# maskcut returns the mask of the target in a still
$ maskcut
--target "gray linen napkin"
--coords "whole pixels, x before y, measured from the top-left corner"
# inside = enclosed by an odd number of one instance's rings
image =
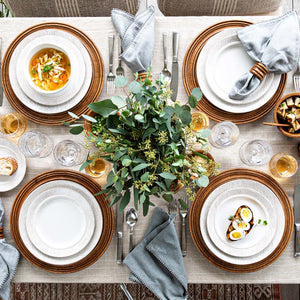
[[[16,271],[19,259],[19,254],[18,250],[14,247],[6,243],[6,239],[1,239],[0,242],[0,297],[4,300],[10,300],[10,283]],[[1,198],[0,200],[0,227],[3,227],[3,223],[4,209]]]
[[[155,35],[155,22],[154,7],[150,6],[148,9],[141,13],[134,16],[118,9],[112,9],[111,15],[112,21],[122,40],[122,53],[120,57],[134,73],[139,72],[146,72],[152,63],[153,50]]]
[[[286,73],[296,68],[299,58],[300,42],[299,23],[297,14],[294,10],[282,16],[268,21],[267,21],[245,27],[237,32],[238,37],[242,43],[248,54],[252,59],[263,64],[269,71],[278,74]],[[251,93],[260,85],[261,80],[250,72],[249,72],[242,75],[240,79],[235,84],[229,94],[230,98],[238,100],[241,100]]]
[[[173,222],[174,217],[170,217],[166,212],[159,208],[155,208],[153,215],[146,233],[142,241],[125,258],[124,262],[131,271],[129,278],[135,282],[144,284],[147,287],[160,299],[165,300],[172,300],[187,299],[187,279],[177,234]]]

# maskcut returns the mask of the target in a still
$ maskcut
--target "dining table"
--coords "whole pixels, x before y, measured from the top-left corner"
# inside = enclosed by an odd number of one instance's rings
[[[285,252],[272,264],[263,269],[256,272],[239,274],[222,270],[209,263],[198,251],[194,245],[190,233],[187,237],[187,255],[183,258],[189,283],[219,283],[223,284],[254,283],[299,283],[300,273],[300,258],[294,257],[294,234]],[[199,17],[155,17],[155,40],[152,64],[153,78],[158,78],[160,72],[163,68],[163,33],[168,32],[168,65],[171,70],[172,54],[172,32],[177,31],[179,35],[179,50],[178,54],[179,72],[179,82],[177,99],[184,103],[188,100],[182,79],[182,69],[185,53],[195,37],[206,28],[218,22],[229,20],[243,20],[256,23],[270,18],[270,16],[203,16]],[[124,265],[116,264],[117,250],[117,238],[114,233],[111,243],[105,253],[97,262],[85,269],[75,273],[65,274],[56,274],[47,272],[34,266],[23,257],[21,257],[13,282],[58,282],[79,283],[77,282],[104,283],[129,282],[129,269]],[[223,149],[211,148],[210,152],[221,166],[221,171],[238,168],[250,168],[262,171],[270,174],[268,165],[247,167],[240,159],[239,154],[240,146],[245,142],[255,138],[265,140],[271,144],[273,153],[283,152],[292,155],[299,161],[299,154],[297,149],[298,139],[285,137],[276,127],[266,126],[262,122],[273,122],[273,111],[263,117],[251,123],[238,125],[240,132],[239,140],[233,145]],[[108,71],[109,58],[108,53],[108,35],[117,34],[110,17],[86,17],[84,18],[5,18],[0,20],[0,38],[2,38],[2,57],[7,48],[16,36],[27,28],[40,23],[49,22],[57,22],[69,24],[79,29],[88,35],[94,42],[102,55],[106,75]],[[52,155],[45,158],[27,158],[27,172],[22,182],[15,188],[8,192],[0,193],[5,208],[4,235],[8,243],[14,244],[10,230],[10,212],[15,198],[19,190],[31,179],[35,176],[46,171],[65,168],[59,165]],[[51,137],[55,144],[67,139],[83,142],[83,135],[70,135],[68,126],[43,126],[28,121],[28,131],[39,131]],[[135,227],[134,243],[141,241],[147,229],[154,208],[150,206],[150,211],[146,217],[142,217],[142,211],[138,212],[139,220]],[[292,204],[295,184],[300,182],[300,170],[294,176],[286,179],[277,179],[288,195]],[[295,91],[292,78],[293,72],[289,72],[287,77],[287,81],[283,96]],[[129,227],[124,223],[124,255],[128,254],[129,240]],[[4,95],[3,105],[0,109],[0,114],[14,111]],[[167,202],[161,198],[155,200],[156,205],[167,210]],[[123,64],[126,78],[134,79],[133,72]],[[100,96],[99,101],[107,98],[105,77],[104,87]],[[175,224],[178,234],[180,234],[180,216],[176,215]],[[117,69],[117,47],[115,47],[114,64],[113,69]],[[105,184],[105,178],[97,179],[100,185]],[[79,166],[68,168],[78,171]],[[123,93],[116,88],[115,94]],[[210,126],[216,123],[211,119]],[[129,205],[133,207],[133,198]]]

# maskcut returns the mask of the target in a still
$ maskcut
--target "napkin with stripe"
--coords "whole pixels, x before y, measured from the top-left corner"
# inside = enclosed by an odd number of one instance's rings
[[[153,215],[146,233],[143,239],[127,256],[124,261],[131,272],[129,277],[132,281],[143,284],[148,288],[161,300],[183,300],[187,299],[187,279],[178,237],[174,225],[174,216],[170,217],[166,212],[159,208],[155,208]]]
[[[272,72],[278,74],[283,74],[295,69],[299,60],[300,42],[299,20],[296,11],[292,11],[277,18],[245,27],[237,32],[238,37],[250,57],[259,63],[258,68],[254,68],[253,72],[250,71],[242,75],[235,84],[229,94],[230,99],[242,100],[257,89],[263,77],[265,72]]]
[[[150,6],[147,10],[134,16],[124,11],[117,9],[113,9],[111,13],[112,21],[122,40],[122,53],[120,57],[133,72],[146,72],[152,64],[152,60],[155,34],[155,22],[154,7]]]
[[[19,253],[17,249],[11,245],[7,244],[5,238],[3,238],[3,229],[4,207],[0,198],[0,232],[1,230],[0,237],[0,299],[6,300],[10,300],[10,283],[16,271],[19,259]]]

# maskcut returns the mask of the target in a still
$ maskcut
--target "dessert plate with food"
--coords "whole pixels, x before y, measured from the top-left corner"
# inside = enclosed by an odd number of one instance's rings
[[[207,230],[210,237],[213,242],[219,249],[228,254],[237,257],[245,257],[255,255],[267,247],[272,240],[277,229],[276,217],[276,213],[270,201],[261,193],[246,187],[235,189],[229,189],[216,197],[208,212],[207,219]]]
[[[64,112],[69,110],[78,104],[84,97],[88,91],[91,83],[92,75],[92,68],[90,55],[87,50],[81,42],[70,34],[61,30],[48,29],[41,31],[37,31],[24,38],[17,46],[13,52],[9,66],[9,79],[14,92],[23,104],[34,111],[46,114],[54,114]],[[48,75],[42,74],[42,82],[39,77],[39,69],[35,69],[32,64],[38,63],[37,61],[33,62],[38,54],[43,54],[43,61],[49,54],[53,56],[54,50],[58,53],[65,52],[64,61],[61,60],[61,66],[55,68],[51,68],[52,60],[47,61],[42,71]],[[54,76],[59,75],[60,79],[56,84],[52,79],[56,80]],[[46,90],[51,87],[53,82],[56,88],[52,90]],[[69,71],[70,73],[70,78],[64,78]],[[65,84],[59,82],[64,80]],[[44,36],[49,37],[44,40]],[[45,67],[47,63],[50,67]],[[32,71],[37,71],[37,73],[32,73]],[[66,65],[65,69],[62,64]],[[68,59],[70,63],[68,67]],[[66,69],[66,71],[61,70]]]
[[[21,153],[16,145],[4,139],[0,139],[0,192],[5,192],[11,190],[21,183],[24,177],[26,172],[26,161],[25,156]]]
[[[281,241],[284,231],[285,218],[283,209],[276,195],[266,186],[261,183],[251,180],[242,179],[228,182],[223,184],[215,189],[207,198],[202,208],[200,218],[200,229],[203,239],[209,250],[224,261],[238,265],[243,265],[255,263],[262,260],[272,253]],[[208,222],[207,217],[212,206],[218,208],[214,219]],[[218,197],[222,194],[229,192],[223,201]],[[240,192],[232,196],[228,196],[233,189]],[[251,189],[264,196],[259,196],[249,191]],[[246,219],[242,219],[242,215],[245,210]],[[247,252],[247,246],[251,251],[250,256]],[[255,246],[260,247],[259,251],[255,251]],[[269,232],[273,239],[267,238]],[[227,245],[226,251],[223,247],[222,244]],[[246,227],[240,228],[239,225],[247,225]],[[233,225],[234,220],[235,221],[241,223]],[[268,225],[263,225],[265,220]],[[269,204],[264,200],[268,199]],[[273,211],[269,206],[273,206]],[[266,242],[262,239],[266,237]],[[258,224],[260,218],[262,221]],[[213,236],[214,241],[210,238]],[[251,193],[250,197],[247,193]],[[232,216],[232,220],[228,219]],[[215,233],[211,232],[215,229]]]

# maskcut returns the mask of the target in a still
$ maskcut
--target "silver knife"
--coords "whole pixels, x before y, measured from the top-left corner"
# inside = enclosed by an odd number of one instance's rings
[[[295,185],[294,196],[294,210],[295,228],[295,257],[300,256],[300,187],[299,185]]]
[[[116,209],[117,211],[117,261],[116,259],[117,264],[122,264],[123,262],[123,230],[124,216],[124,212],[119,213],[119,209],[120,201],[117,205]]]
[[[172,94],[171,99],[175,102],[177,97],[178,87],[178,34],[179,36],[178,32],[173,32],[173,55],[172,66],[172,70],[171,74],[172,74],[170,86],[171,91],[172,89]]]
[[[0,107],[2,106],[3,102],[3,91],[2,80],[0,80]],[[0,75],[1,73],[1,66],[2,62],[1,60],[1,56],[2,52],[1,54],[2,46],[2,38],[0,38]]]

